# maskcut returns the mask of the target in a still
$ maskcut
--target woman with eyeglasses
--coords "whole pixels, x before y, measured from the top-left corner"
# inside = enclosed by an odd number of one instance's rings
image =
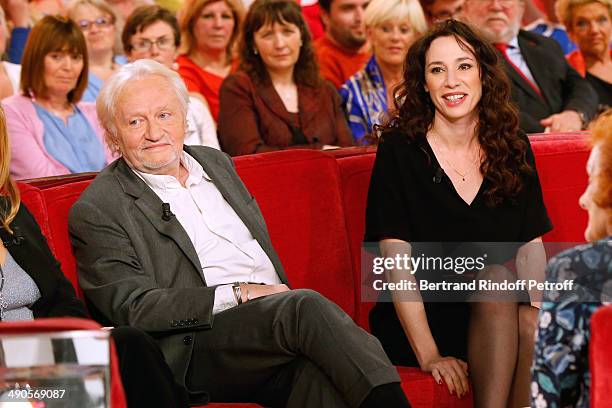
[[[25,179],[102,170],[113,158],[103,139],[103,131],[98,122],[95,104],[79,102],[87,85],[88,59],[85,38],[77,25],[67,18],[56,16],[46,16],[34,26],[26,44],[22,61],[21,82],[21,94],[11,96],[1,101],[6,114],[11,144],[12,159],[10,165],[11,175],[18,179]]]
[[[180,31],[176,17],[168,10],[156,5],[138,7],[126,21],[122,35],[122,39],[124,50],[130,62],[142,59],[152,59],[172,69],[177,69],[176,59],[178,46],[180,45]],[[187,118],[188,123],[184,143],[188,145],[206,145],[220,150],[215,123],[207,106],[198,97],[190,96]]]
[[[69,9],[68,15],[80,28],[84,34],[87,45],[89,64],[89,71],[88,84],[81,100],[94,103],[104,83],[117,69],[124,61],[120,58],[116,58],[114,49],[116,37],[115,21],[116,17],[111,7],[103,0],[77,0]]]

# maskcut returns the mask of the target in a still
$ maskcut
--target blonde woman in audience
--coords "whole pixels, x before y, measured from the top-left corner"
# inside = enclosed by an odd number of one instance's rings
[[[610,133],[612,126],[612,110],[608,110],[593,124],[591,142],[593,147],[587,165],[589,180],[587,188],[579,200],[580,206],[588,212],[588,223],[585,233],[585,239],[590,242],[559,254],[550,260],[547,269],[547,280],[556,283],[570,278],[574,283],[574,288],[568,292],[547,292],[540,313],[532,373],[531,407],[589,407],[590,391],[589,345],[591,336],[590,321],[596,310],[612,301],[612,270],[609,263],[612,257],[612,144]]]
[[[21,72],[21,65],[11,63],[7,61],[3,61],[0,65],[0,99],[3,99],[18,92],[19,88],[19,83]],[[5,54],[9,36],[7,25],[4,12],[2,8],[0,8],[0,55]]]
[[[130,63],[139,59],[152,59],[172,69],[176,64],[177,50],[180,44],[180,31],[176,17],[167,9],[154,5],[138,7],[127,20],[122,35],[122,40],[125,52]],[[198,97],[190,96],[189,106],[187,114],[188,127],[186,131],[184,143],[188,145],[204,145],[220,149],[216,132],[216,125],[206,105]]]
[[[99,125],[94,104],[79,102],[87,84],[88,60],[85,39],[79,27],[72,21],[64,17],[46,16],[33,27],[24,51],[21,76],[21,94],[4,99],[2,105],[6,114],[11,144],[12,158],[10,166],[12,176],[18,179],[24,179],[100,170],[113,159],[103,140],[103,131]]]
[[[368,5],[365,12],[366,35],[372,48],[373,54],[365,68],[355,74],[341,87],[340,92],[353,136],[358,144],[365,143],[365,136],[371,133],[375,124],[380,124],[381,120],[390,108],[395,109],[397,105],[394,99],[394,89],[402,80],[404,62],[409,48],[416,39],[428,29],[424,13],[418,0],[373,0]]]
[[[612,106],[612,51],[610,47],[612,40],[612,0],[559,0],[556,4],[556,10],[559,20],[564,24],[571,39],[578,45],[579,49],[573,52],[567,57],[571,65],[586,78],[598,94],[600,107],[604,108]]]
[[[310,33],[298,4],[291,0],[256,0],[251,6],[245,20],[240,50],[241,61],[240,70],[227,78],[223,84],[220,94],[221,105],[218,132],[222,149],[231,155],[241,155],[290,148],[308,148],[321,149],[330,146],[352,146],[352,139],[335,89],[321,79],[314,54]]]
[[[239,33],[244,11],[241,0],[185,0],[184,6],[179,13],[179,20],[182,38],[182,55],[178,56],[179,73],[184,80],[189,92],[203,98],[207,102],[214,119],[217,120],[219,108],[219,90],[223,81],[234,68],[234,45]]]
[[[68,15],[81,29],[86,39],[89,63],[89,71],[88,84],[82,99],[87,102],[95,102],[98,94],[105,81],[115,72],[120,64],[116,61],[114,48],[117,34],[115,25],[116,16],[109,4],[102,0],[77,0],[70,8]]]

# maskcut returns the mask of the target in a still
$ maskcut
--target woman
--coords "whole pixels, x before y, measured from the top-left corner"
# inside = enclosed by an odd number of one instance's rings
[[[610,47],[612,40],[612,0],[559,0],[555,5],[558,18],[565,26],[571,39],[578,45],[579,49],[573,52],[567,57],[571,65],[585,77],[597,92],[599,98],[600,110],[612,106],[612,51]]]
[[[183,7],[179,14],[179,20],[182,37],[182,53],[177,60],[179,67],[178,71],[184,80],[189,91],[207,102],[214,119],[217,121],[219,109],[219,90],[224,79],[229,75],[233,68],[233,58],[234,44],[239,32],[244,11],[240,0],[191,0],[185,2]]]
[[[21,95],[15,95],[2,101],[6,115],[12,146],[11,174],[18,179],[23,179],[100,170],[113,159],[103,140],[103,132],[98,122],[94,104],[79,102],[87,84],[88,62],[85,40],[81,31],[75,23],[64,17],[46,16],[33,27],[24,51],[21,76]]]
[[[9,165],[11,156],[4,113],[0,108],[0,195],[0,237],[4,245],[0,245],[0,275],[3,283],[0,287],[0,321],[30,320],[45,317],[73,317],[88,318],[84,305],[77,297],[71,284],[62,273],[59,263],[54,257],[49,248],[34,217],[21,202],[19,190],[9,174]],[[123,385],[125,389],[127,402],[130,407],[149,407],[153,406],[176,407],[187,407],[188,399],[185,389],[176,383],[155,341],[145,333],[130,327],[120,327],[112,330],[111,334],[116,344]]]
[[[328,146],[350,146],[352,141],[337,94],[332,87],[324,83],[320,77],[313,51],[311,37],[298,5],[291,0],[256,0],[252,5],[245,20],[240,49],[241,62],[240,71],[228,77],[221,88],[221,108],[218,125],[218,132],[222,149],[232,155],[241,155],[290,148],[324,148]]]
[[[374,124],[380,124],[385,113],[389,112],[389,107],[395,108],[394,94],[393,90],[399,85],[402,79],[404,61],[409,48],[415,40],[427,30],[427,25],[422,8],[417,0],[373,0],[368,4],[364,16],[367,37],[372,48],[373,54],[365,68],[354,75],[339,90],[345,111],[348,115],[349,125],[356,143],[362,145],[365,141],[365,136],[372,133]]]
[[[552,282],[573,279],[574,289],[555,298],[553,293],[549,293],[540,313],[532,374],[532,407],[589,407],[590,386],[589,363],[590,321],[592,314],[604,303],[612,301],[612,272],[610,268],[612,231],[612,140],[609,135],[612,124],[612,110],[608,110],[593,124],[591,139],[593,147],[587,165],[589,181],[586,191],[580,198],[580,206],[588,212],[589,219],[584,238],[592,244],[577,247],[561,253],[550,260],[547,270],[547,276]]]
[[[81,29],[86,39],[89,65],[88,85],[81,99],[86,102],[95,102],[98,95],[105,81],[115,72],[122,61],[115,58],[114,48],[116,35],[115,14],[109,5],[103,0],[77,0],[70,8],[68,15]]]
[[[139,59],[152,59],[170,68],[174,67],[178,48],[180,44],[180,33],[177,20],[171,12],[159,6],[150,5],[137,8],[127,20],[122,35],[122,40],[125,52],[130,63]],[[215,123],[208,109],[199,98],[191,96],[187,115],[188,125],[184,143],[188,145],[204,145],[220,149],[217,137]]]
[[[19,81],[21,70],[21,66],[7,61],[3,61],[0,65],[0,99],[3,99],[18,92],[19,88]],[[4,12],[2,8],[0,8],[0,56],[5,53],[9,37],[9,34]]]
[[[544,204],[533,156],[527,137],[518,130],[518,115],[510,100],[510,86],[494,47],[464,24],[450,19],[434,27],[415,43],[408,52],[403,84],[398,94],[403,101],[389,123],[379,128],[382,132],[369,190],[366,215],[366,241],[379,242],[383,256],[410,255],[410,246],[419,243],[443,243],[442,248],[454,246],[445,243],[495,242],[534,243],[520,246],[517,256],[518,275],[523,278],[527,272],[544,272],[545,257],[539,237],[552,228]],[[438,383],[445,382],[450,392],[461,397],[468,392],[470,378],[473,385],[475,407],[527,406],[531,357],[537,309],[529,305],[505,301],[448,303],[416,301],[404,302],[393,292],[393,303],[379,301],[370,314],[371,333],[377,336],[394,364],[416,366],[431,374]],[[492,267],[483,270],[478,278],[508,280],[514,277],[506,270]],[[449,279],[465,279],[451,271]],[[430,278],[416,271],[416,279]],[[461,293],[445,292],[453,297]]]

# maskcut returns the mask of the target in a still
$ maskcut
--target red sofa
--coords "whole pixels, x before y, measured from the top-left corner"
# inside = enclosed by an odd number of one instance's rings
[[[294,150],[240,157],[235,159],[236,168],[247,187],[256,198],[266,220],[272,240],[286,269],[289,278],[295,288],[307,287],[317,290],[337,303],[360,325],[367,328],[367,314],[373,305],[360,302],[360,248],[364,230],[365,200],[375,154],[373,148],[353,148],[329,153],[316,151]],[[577,202],[587,183],[585,165],[589,150],[582,135],[535,136],[532,140],[546,204],[555,229],[544,238],[549,241],[566,242],[582,242],[587,213],[580,209]],[[62,264],[62,268],[81,296],[67,230],[67,216],[69,208],[91,181],[94,175],[79,175],[59,179],[35,180],[21,185],[24,201],[37,219],[53,251]],[[462,399],[449,395],[445,385],[437,385],[429,375],[415,368],[399,367],[403,387],[413,407],[472,407],[471,395]],[[214,407],[237,407],[257,406],[252,404],[210,404]]]

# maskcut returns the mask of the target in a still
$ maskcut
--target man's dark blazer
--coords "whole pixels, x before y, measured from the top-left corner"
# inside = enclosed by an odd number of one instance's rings
[[[213,307],[215,287],[207,286],[198,256],[189,237],[175,216],[162,218],[162,202],[152,189],[120,158],[101,172],[73,206],[69,215],[69,229],[77,264],[80,284],[88,300],[114,325],[130,325],[150,333],[156,338],[170,367],[179,381],[183,384],[190,360],[196,331],[214,329]],[[231,160],[226,154],[212,148],[197,146],[185,147],[185,151],[200,163],[222,195],[244,223],[269,257],[283,284],[287,281],[282,265],[272,246],[263,217],[255,201],[238,176]]]
[[[534,90],[516,71],[504,58],[504,63],[512,85],[512,96],[520,111],[520,127],[528,133],[544,132],[544,128],[539,123],[542,119],[565,110],[574,110],[583,113],[586,118],[592,118],[596,112],[598,103],[597,95],[588,82],[568,64],[559,45],[555,40],[530,32],[519,30],[518,41],[521,53],[526,62],[544,97],[543,100]]]
[[[22,202],[15,218],[10,224],[13,235],[0,226],[0,236],[5,246],[15,261],[32,279],[40,291],[41,297],[30,307],[35,318],[44,317],[79,317],[88,318],[83,304],[76,296],[74,288],[61,271],[59,263],[51,252],[45,238],[42,234],[39,225]],[[5,208],[9,205],[6,197],[0,197],[0,207]]]

